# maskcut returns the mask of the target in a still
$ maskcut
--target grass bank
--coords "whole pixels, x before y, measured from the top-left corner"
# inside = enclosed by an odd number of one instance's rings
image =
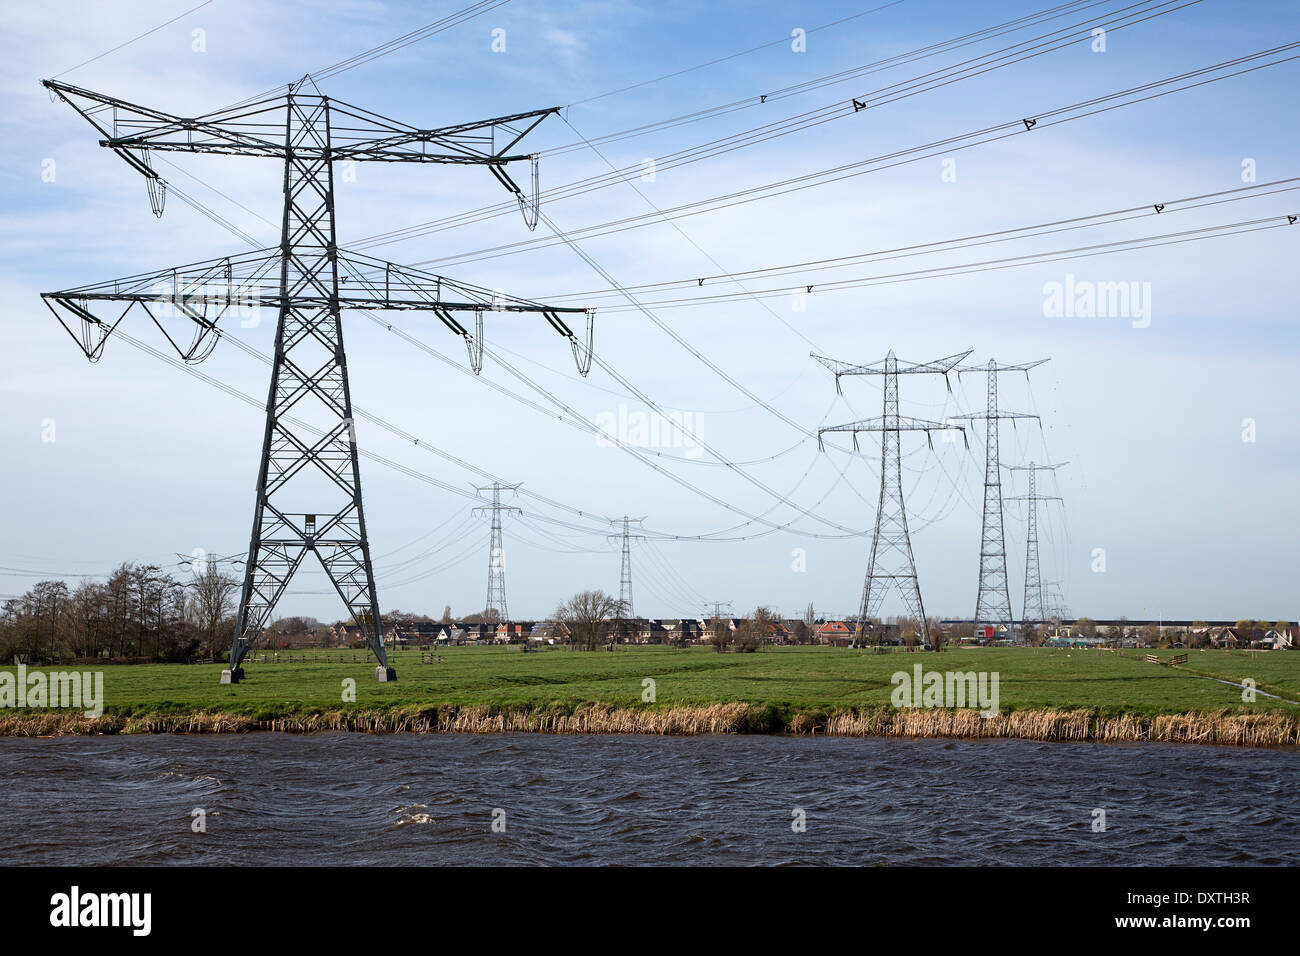
[[[748,655],[653,647],[584,652],[555,649],[523,654],[518,647],[446,648],[429,664],[415,650],[392,655],[400,680],[387,685],[374,681],[372,665],[351,662],[355,654],[294,652],[292,662],[248,664],[246,682],[234,687],[219,685],[216,665],[130,665],[104,667],[103,715],[92,719],[67,711],[0,709],[0,735],[247,732],[257,731],[642,733],[646,734],[779,733],[851,736],[1012,737],[1038,740],[1191,742],[1260,746],[1300,744],[1300,706],[1264,697],[1244,703],[1241,690],[1207,678],[1254,681],[1261,690],[1300,701],[1300,653],[1191,651],[1188,664],[1175,668],[1147,663],[1142,656],[1078,650],[970,648],[944,652],[879,654],[828,648],[774,648]],[[892,675],[918,665],[928,671],[973,671],[999,674],[999,714],[986,720],[973,710],[891,708]],[[349,683],[355,684],[355,700],[345,699]]]

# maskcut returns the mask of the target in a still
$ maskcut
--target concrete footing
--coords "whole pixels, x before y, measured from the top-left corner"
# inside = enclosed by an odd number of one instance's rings
[[[376,679],[380,682],[395,682],[397,678],[394,668],[381,666],[376,667]]]
[[[232,669],[224,669],[221,674],[220,684],[235,684],[240,682],[244,676],[244,672],[242,667],[236,667]]]

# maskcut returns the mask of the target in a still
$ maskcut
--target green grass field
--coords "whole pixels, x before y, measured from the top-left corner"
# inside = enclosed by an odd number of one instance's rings
[[[1259,696],[1253,704],[1242,703],[1242,690],[1203,678],[1255,679],[1259,690],[1300,701],[1300,653],[1191,651],[1188,663],[1176,669],[1145,662],[1145,652],[1010,648],[960,648],[941,653],[876,653],[823,647],[771,648],[752,654],[718,654],[708,648],[620,647],[613,651],[581,652],[555,648],[524,654],[518,646],[448,648],[438,652],[441,663],[422,663],[419,651],[397,651],[391,656],[399,681],[382,685],[374,679],[374,662],[352,664],[359,652],[294,652],[293,657],[319,656],[320,663],[247,663],[245,682],[233,687],[218,684],[220,665],[124,665],[104,667],[104,713],[125,716],[168,715],[213,711],[264,719],[352,707],[369,710],[447,705],[571,709],[590,702],[626,708],[689,706],[741,702],[788,712],[823,713],[888,705],[892,673],[921,664],[925,670],[998,672],[1001,710],[1086,709],[1103,716],[1231,710],[1300,712],[1295,704]],[[643,679],[655,680],[656,705],[642,703]],[[356,704],[343,704],[343,679],[355,679]]]

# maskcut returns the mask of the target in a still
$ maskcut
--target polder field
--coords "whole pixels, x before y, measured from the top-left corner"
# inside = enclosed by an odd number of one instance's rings
[[[1098,717],[1200,713],[1269,713],[1299,718],[1300,652],[1188,650],[1189,661],[1173,668],[1145,661],[1146,651],[1010,648],[952,648],[941,653],[892,651],[888,653],[827,647],[770,647],[752,654],[718,653],[712,649],[620,646],[614,650],[582,651],[553,647],[525,652],[518,646],[466,646],[433,651],[399,650],[389,653],[399,679],[391,684],[375,681],[373,657],[359,651],[280,651],[274,664],[266,651],[245,662],[246,679],[236,686],[219,684],[220,664],[72,665],[31,670],[103,670],[105,716],[148,717],[218,713],[263,721],[335,712],[407,712],[476,708],[485,713],[515,711],[571,714],[587,705],[636,711],[657,711],[740,703],[765,713],[766,729],[784,729],[797,713],[817,719],[845,711],[888,710],[896,671],[973,671],[999,674],[1000,711],[1085,711]],[[1242,702],[1242,689],[1209,678],[1238,682],[1250,677],[1261,692],[1253,703]],[[355,680],[355,702],[343,698],[346,678]],[[646,678],[653,679],[654,702],[643,701]],[[1174,657],[1174,651],[1159,651],[1162,661]],[[0,719],[25,713],[14,709]]]

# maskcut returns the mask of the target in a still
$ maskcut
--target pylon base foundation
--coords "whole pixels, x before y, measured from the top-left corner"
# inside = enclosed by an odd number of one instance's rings
[[[395,682],[397,679],[395,670],[390,667],[381,666],[376,668],[376,679],[380,682]]]
[[[224,685],[229,684],[236,684],[243,680],[244,674],[242,667],[238,667],[231,669],[223,669],[221,674],[220,683]]]

